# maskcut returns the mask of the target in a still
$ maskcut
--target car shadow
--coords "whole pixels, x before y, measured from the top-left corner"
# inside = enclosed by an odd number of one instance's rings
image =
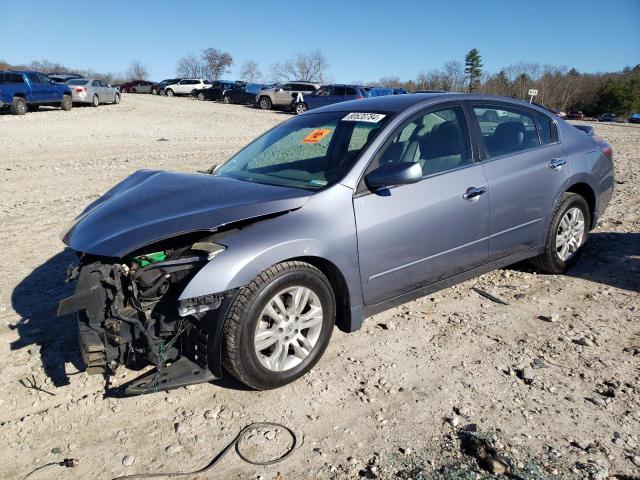
[[[38,113],[54,111],[55,110],[61,110],[59,107],[55,106],[41,106],[35,111],[30,111],[25,114],[27,115],[38,114]],[[0,116],[13,116],[13,115],[8,107],[2,107],[4,108],[0,108]]]
[[[57,254],[35,269],[18,284],[13,291],[11,299],[13,308],[21,318],[9,327],[13,330],[17,330],[19,338],[10,344],[10,350],[19,350],[27,348],[32,355],[39,355],[46,375],[50,378],[54,386],[58,387],[69,384],[69,377],[64,366],[68,362],[81,371],[83,366],[77,344],[77,326],[73,315],[61,318],[56,317],[58,301],[73,294],[73,285],[64,282],[65,273],[69,264],[77,261],[77,257],[68,249]]]
[[[566,275],[570,277],[579,278],[633,292],[640,292],[640,233],[634,232],[591,232],[584,252],[580,260]],[[507,268],[514,270],[530,272],[535,271],[526,261],[512,265]]]

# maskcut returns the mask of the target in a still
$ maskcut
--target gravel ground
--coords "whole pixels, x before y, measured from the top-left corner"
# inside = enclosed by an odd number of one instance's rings
[[[231,379],[135,398],[104,398],[102,377],[80,374],[73,320],[55,318],[56,303],[71,292],[62,282],[70,254],[64,251],[58,233],[83,207],[128,174],[140,168],[200,171],[222,160],[258,134],[289,117],[285,114],[179,98],[124,95],[121,105],[75,108],[69,113],[47,109],[21,117],[0,113],[1,156],[0,237],[4,252],[0,280],[1,353],[6,360],[0,368],[0,478],[21,478],[35,466],[70,456],[81,459],[77,469],[52,468],[32,478],[103,479],[142,471],[189,470],[207,463],[244,426],[254,421],[279,421],[293,428],[301,445],[287,461],[265,468],[242,463],[232,452],[207,478],[491,478],[509,468],[511,478],[639,478],[640,470],[640,132],[639,126],[594,124],[597,133],[608,139],[615,149],[616,191],[612,204],[591,237],[582,262],[567,276],[537,275],[524,264],[503,269],[365,320],[363,330],[349,336],[336,330],[325,356],[310,374],[293,384],[270,392],[247,391]],[[290,441],[267,429],[254,432],[247,441],[252,452],[265,444],[275,451]],[[509,303],[505,307],[479,296],[471,287],[484,289]],[[42,391],[24,387],[26,377],[33,378]],[[118,383],[135,376],[121,370]]]

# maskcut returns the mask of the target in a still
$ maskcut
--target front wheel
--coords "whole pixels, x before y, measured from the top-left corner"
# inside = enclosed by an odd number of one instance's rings
[[[590,221],[591,221],[589,207],[585,199],[576,193],[566,192],[560,198],[554,210],[547,235],[547,239],[544,252],[540,256],[532,258],[530,262],[536,268],[544,272],[555,274],[563,273],[575,265],[582,254],[588,237]]]
[[[261,273],[247,286],[240,289],[232,303],[224,323],[223,338],[223,363],[226,369],[239,380],[250,387],[260,390],[276,388],[294,381],[310,370],[318,361],[328,345],[335,322],[335,296],[330,284],[322,272],[308,263],[297,261],[288,261],[273,266]]]
[[[99,99],[97,94],[94,94],[92,98],[92,100],[91,105],[94,107],[98,107],[99,105]]]
[[[197,98],[199,101],[203,101],[205,100],[205,96],[204,93],[201,92],[197,94]]]
[[[157,89],[155,88],[154,87],[151,91],[151,92],[153,95],[157,95],[158,93]]]
[[[231,100],[229,96],[223,96],[222,101],[223,104],[230,104],[231,102]]]
[[[259,105],[261,109],[266,110],[268,110],[272,108],[272,104],[271,100],[267,97],[261,97],[259,101]]]
[[[300,114],[305,113],[308,109],[308,107],[305,103],[301,102],[300,102],[295,105],[295,110],[296,114]]]
[[[174,91],[171,89],[167,89],[166,92],[166,96],[171,97],[175,96],[174,95]]]
[[[65,111],[69,111],[73,108],[72,97],[69,95],[64,95],[61,104],[61,109]]]
[[[115,104],[119,104],[121,99],[120,98],[120,94],[116,93],[115,95],[114,102]]]

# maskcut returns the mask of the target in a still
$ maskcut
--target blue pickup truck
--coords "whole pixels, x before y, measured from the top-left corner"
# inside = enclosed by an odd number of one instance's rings
[[[58,84],[42,73],[31,71],[0,71],[0,108],[8,106],[14,115],[23,115],[28,111],[35,111],[41,106],[57,106],[66,111],[72,109],[72,95],[68,86],[64,84]]]

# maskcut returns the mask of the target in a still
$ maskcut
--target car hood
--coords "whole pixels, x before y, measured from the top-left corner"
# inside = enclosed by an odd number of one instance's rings
[[[236,222],[284,212],[300,208],[312,193],[304,190],[260,184],[205,174],[192,174],[161,171],[141,170],[128,177],[90,205],[74,220],[71,226],[63,235],[63,242],[74,250],[97,255],[120,258],[146,245],[181,234],[198,231],[214,231],[222,226]]]

